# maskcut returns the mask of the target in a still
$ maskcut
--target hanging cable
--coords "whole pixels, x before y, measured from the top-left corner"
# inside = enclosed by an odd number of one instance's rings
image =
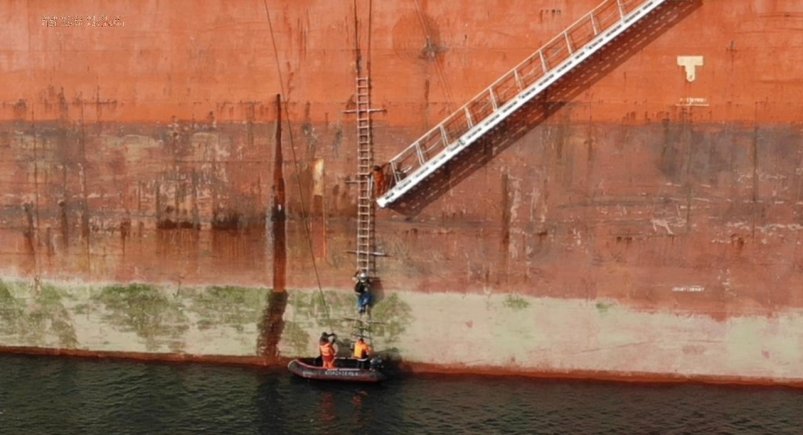
[[[427,55],[432,57],[437,78],[441,83],[441,85],[445,94],[447,110],[450,112],[454,112],[454,99],[443,67],[439,61],[437,56],[439,47],[433,46],[435,42],[432,35],[430,33],[430,29],[422,8],[418,0],[414,0],[416,10],[425,38],[426,36],[427,44],[424,50],[432,50],[432,54],[427,53]]]
[[[300,179],[300,166],[296,155],[292,125],[290,120],[287,100],[285,100],[284,109],[286,119],[290,128],[288,129],[296,175],[296,180],[300,199],[302,222],[308,242],[312,264],[317,285],[324,311],[326,322],[333,333],[334,325],[329,314],[329,309],[322,289],[319,272],[317,267],[309,224],[308,215],[305,206],[305,202],[302,185]],[[280,84],[281,95],[286,96],[283,77],[279,60],[279,55],[273,28],[267,4],[267,0],[263,0],[266,15],[274,51],[274,57]]]

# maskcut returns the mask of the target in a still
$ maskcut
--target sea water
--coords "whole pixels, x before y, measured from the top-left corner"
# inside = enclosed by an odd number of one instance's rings
[[[596,433],[640,434],[645,433],[803,433],[803,391],[783,388],[734,387],[676,384],[656,385],[566,381],[547,381],[522,378],[457,376],[405,376],[377,385],[322,383],[294,378],[287,370],[191,364],[169,364],[90,360],[48,357],[0,356],[0,434],[220,434],[397,433],[401,434],[440,433],[555,433],[559,434]]]

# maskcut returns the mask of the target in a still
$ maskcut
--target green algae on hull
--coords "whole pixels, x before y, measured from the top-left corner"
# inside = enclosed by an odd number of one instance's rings
[[[16,336],[24,343],[42,347],[55,345],[65,349],[74,349],[78,343],[71,315],[64,305],[64,300],[67,296],[66,292],[50,284],[33,282],[29,283],[21,281],[0,281],[0,333],[10,336]]]
[[[171,297],[166,296],[164,291],[154,286],[143,284],[130,284],[126,286],[120,285],[112,285],[103,287],[99,293],[93,295],[93,300],[103,304],[107,311],[103,317],[112,324],[117,326],[124,331],[133,332],[145,341],[146,350],[156,351],[166,343],[171,350],[177,352],[183,350],[184,342],[178,339],[189,327],[189,320],[184,311],[185,307],[175,296]]]

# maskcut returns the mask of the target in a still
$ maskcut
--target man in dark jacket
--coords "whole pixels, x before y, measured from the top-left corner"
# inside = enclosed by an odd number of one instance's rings
[[[359,314],[361,315],[366,313],[371,303],[372,299],[370,288],[370,281],[367,274],[363,271],[360,271],[356,276],[356,281],[354,289],[355,293],[357,293],[357,306]]]

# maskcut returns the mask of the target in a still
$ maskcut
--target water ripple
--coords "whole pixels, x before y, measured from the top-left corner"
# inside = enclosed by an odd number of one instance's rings
[[[801,433],[803,426],[803,396],[799,390],[760,388],[736,388],[687,385],[656,386],[573,382],[553,382],[515,379],[419,377],[393,380],[378,386],[315,383],[294,378],[284,371],[192,365],[168,365],[9,356],[0,356],[0,433],[17,434],[109,434],[263,434],[354,433],[367,434],[454,433],[500,434],[504,433],[573,434]]]

